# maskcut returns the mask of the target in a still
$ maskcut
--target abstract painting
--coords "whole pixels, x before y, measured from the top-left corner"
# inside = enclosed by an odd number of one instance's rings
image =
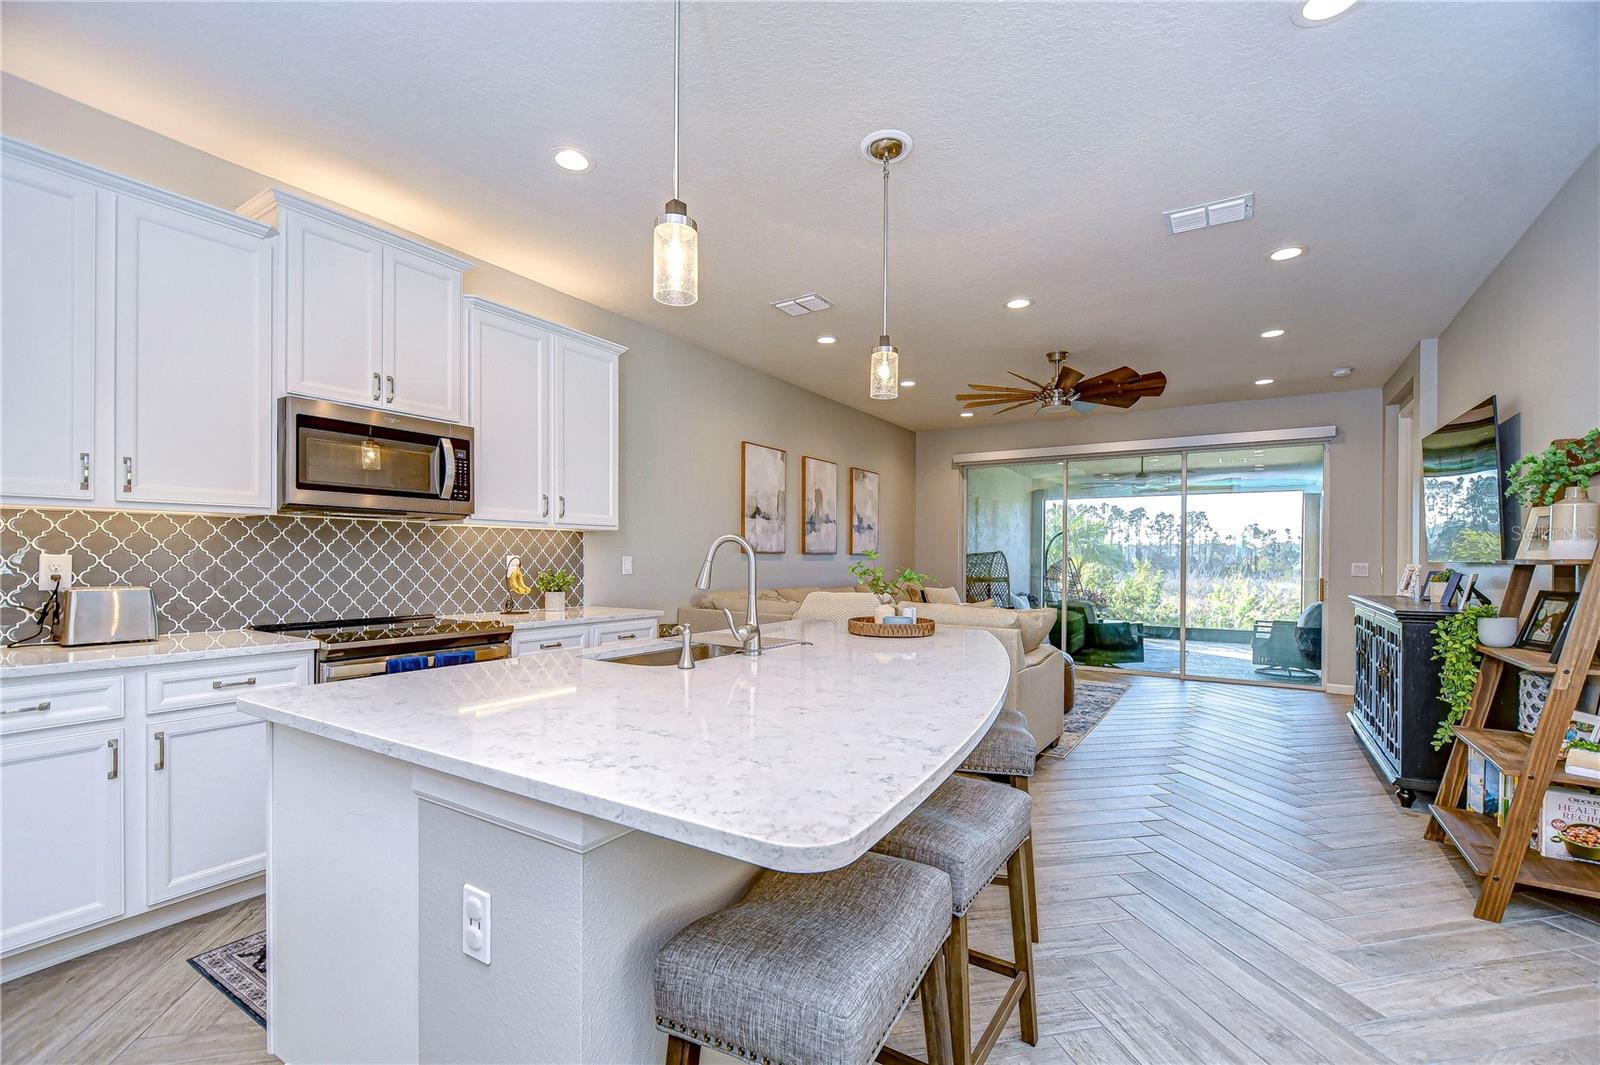
[[[852,467],[850,471],[850,509],[851,519],[849,545],[849,554],[860,554],[879,548],[879,475],[873,471]]]
[[[833,462],[804,455],[802,462],[803,527],[802,552],[809,554],[832,554],[838,552],[838,466]]]
[[[746,441],[742,445],[741,480],[741,533],[759,553],[785,553],[786,546],[786,451]]]

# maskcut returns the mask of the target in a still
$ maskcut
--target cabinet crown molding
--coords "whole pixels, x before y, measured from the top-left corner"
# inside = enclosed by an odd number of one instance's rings
[[[469,293],[462,298],[469,310],[476,309],[515,320],[527,325],[590,344],[618,356],[630,349],[612,341],[563,325],[549,321],[523,311]]]
[[[163,190],[6,136],[0,136],[0,157],[18,159],[97,185],[110,191],[144,200],[231,228],[255,238],[268,238],[276,232],[273,226],[242,214]]]
[[[278,208],[286,208],[346,229],[384,244],[397,247],[463,272],[473,267],[475,263],[322,204],[275,187],[268,187],[239,206],[239,214],[258,219],[274,216]]]

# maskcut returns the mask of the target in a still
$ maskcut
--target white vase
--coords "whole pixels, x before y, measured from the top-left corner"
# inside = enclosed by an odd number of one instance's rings
[[[544,610],[551,612],[566,612],[566,592],[561,592],[548,591],[543,593]]]
[[[1511,647],[1515,642],[1519,626],[1518,617],[1482,617],[1477,620],[1478,641],[1485,646],[1494,647]]]
[[[1594,554],[1600,534],[1600,504],[1590,500],[1583,489],[1569,486],[1560,500],[1551,505],[1549,554],[1553,559],[1590,559]]]

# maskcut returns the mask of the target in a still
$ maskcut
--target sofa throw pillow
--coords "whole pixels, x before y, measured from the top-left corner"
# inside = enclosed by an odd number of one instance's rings
[[[961,603],[960,595],[954,587],[923,587],[923,600],[930,604],[942,604],[957,605]]]
[[[918,607],[918,618],[928,618],[939,624],[946,624],[993,628],[1019,628],[1018,612],[1006,609],[985,608],[977,604],[945,604],[928,603]]]
[[[878,603],[877,598],[869,593],[817,591],[807,595],[794,615],[795,620],[810,621],[844,621],[852,617],[871,616]]]
[[[1031,652],[1045,641],[1056,621],[1057,611],[1052,608],[1031,608],[1016,611],[1019,626],[1022,630],[1024,652]]]

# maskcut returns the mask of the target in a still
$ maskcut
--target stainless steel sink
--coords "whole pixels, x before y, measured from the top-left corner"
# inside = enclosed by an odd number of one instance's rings
[[[680,658],[680,648],[675,646],[649,651],[644,651],[616,657],[605,657],[600,660],[619,664],[645,666],[677,666]],[[738,647],[711,644],[695,643],[690,647],[692,658],[698,662],[713,658],[741,653]]]

